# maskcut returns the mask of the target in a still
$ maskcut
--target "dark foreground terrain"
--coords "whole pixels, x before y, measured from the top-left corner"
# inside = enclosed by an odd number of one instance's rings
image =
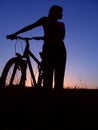
[[[56,90],[49,91],[32,88],[27,88],[21,89],[18,87],[8,88],[4,90],[0,90],[0,130],[12,130],[10,129],[17,130],[36,130],[40,129],[51,130],[77,130],[75,129],[82,130],[90,130],[88,129],[94,130],[98,130],[98,90],[78,89],[64,89],[64,90],[60,92],[54,91]]]

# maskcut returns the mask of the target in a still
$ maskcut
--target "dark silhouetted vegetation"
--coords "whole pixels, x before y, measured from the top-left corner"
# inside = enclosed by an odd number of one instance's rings
[[[95,130],[94,128],[98,126],[98,120],[97,122],[98,112],[98,90],[96,89],[65,89],[61,91],[52,90],[48,91],[44,89],[32,88],[33,87],[29,88],[28,87],[22,88],[19,86],[6,88],[5,89],[0,91],[0,114],[2,119],[1,122],[2,125],[4,130],[7,129],[17,129],[17,130],[21,129],[25,130],[38,129],[60,130],[79,129],[77,130],[84,129],[89,129]]]

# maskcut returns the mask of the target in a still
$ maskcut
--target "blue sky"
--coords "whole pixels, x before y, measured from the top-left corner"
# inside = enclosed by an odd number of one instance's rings
[[[63,17],[62,21],[65,23],[66,29],[66,36],[64,40],[67,51],[67,61],[65,73],[65,87],[73,87],[78,86],[76,87],[91,88],[98,88],[98,35],[98,0],[0,0],[0,75],[1,75],[3,67],[7,61],[9,59],[14,56],[15,56],[15,41],[13,41],[7,40],[5,36],[14,32],[17,31],[23,27],[28,25],[34,22],[43,16],[47,16],[50,7],[55,4],[63,7]],[[43,31],[42,27],[38,27],[38,28],[29,31],[22,34],[20,35],[23,36],[41,36],[43,35]],[[39,59],[39,54],[38,54],[41,49],[43,44],[42,41],[36,41],[38,42],[31,43],[30,48]],[[19,43],[17,49],[17,50],[21,51]]]

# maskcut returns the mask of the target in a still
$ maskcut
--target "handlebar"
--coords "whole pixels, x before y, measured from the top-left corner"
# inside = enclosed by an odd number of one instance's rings
[[[28,40],[26,41],[31,40],[44,40],[44,35],[42,38],[41,36],[35,37],[30,37],[32,38],[26,37],[17,36],[13,39],[17,39]]]

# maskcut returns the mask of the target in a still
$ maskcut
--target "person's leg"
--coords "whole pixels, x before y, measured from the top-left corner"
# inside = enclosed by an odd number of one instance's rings
[[[43,70],[43,88],[48,89],[52,89],[53,75],[53,66],[51,54],[52,53],[51,48],[52,47],[50,47],[45,44],[43,46],[42,58]]]
[[[55,85],[55,89],[59,89],[57,90],[63,89],[64,85],[63,87],[64,83],[64,78],[66,63],[66,50],[62,49],[60,51],[59,49],[59,54],[57,56],[55,64],[55,75],[54,79]]]
[[[43,83],[43,87],[46,89],[52,89],[53,77],[53,67],[49,65],[45,65],[44,70],[44,76],[43,80],[44,78]]]
[[[65,68],[65,64],[60,64],[56,66],[55,71],[55,75],[54,79],[55,85],[55,89],[59,90],[62,89],[63,89],[64,78]]]

